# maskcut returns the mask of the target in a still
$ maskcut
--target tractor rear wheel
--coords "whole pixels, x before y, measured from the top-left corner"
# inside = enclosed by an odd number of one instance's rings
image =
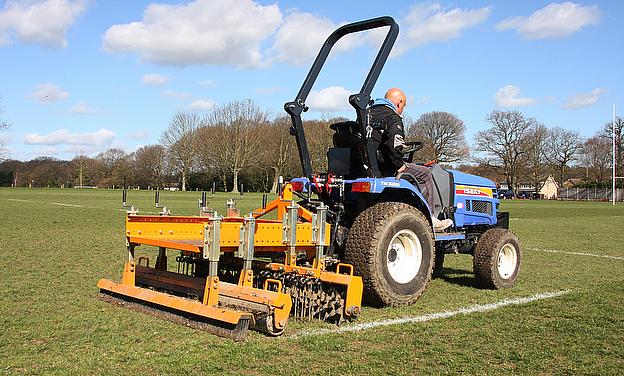
[[[355,220],[349,232],[345,252],[345,261],[353,265],[357,274],[362,276],[365,291],[364,299],[367,303],[378,306],[395,306],[413,304],[424,291],[432,275],[434,256],[434,242],[431,227],[424,215],[416,208],[407,204],[396,202],[384,202],[375,205],[362,212]]]
[[[500,228],[494,228],[488,230],[482,234],[478,241],[474,251],[473,266],[476,280],[479,285],[488,288],[498,289],[511,287],[514,285],[519,273],[522,257],[519,239],[513,233],[506,229]]]

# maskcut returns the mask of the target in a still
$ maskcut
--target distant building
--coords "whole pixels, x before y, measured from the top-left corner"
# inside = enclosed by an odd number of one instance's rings
[[[549,175],[545,182],[543,184],[539,192],[540,196],[544,199],[557,199],[557,194],[559,186],[555,179],[554,179],[552,175]]]
[[[572,188],[584,182],[584,180],[580,178],[570,178],[563,183],[563,187],[568,188]]]
[[[521,182],[517,184],[518,189],[518,193],[524,192],[528,192],[533,193],[531,192],[536,192],[536,190],[533,184],[528,183],[524,182]],[[500,182],[498,185],[498,189],[501,190],[507,190],[511,189],[508,186],[507,182]]]

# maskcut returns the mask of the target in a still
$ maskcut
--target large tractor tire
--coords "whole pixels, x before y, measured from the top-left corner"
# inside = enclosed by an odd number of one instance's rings
[[[424,215],[416,208],[407,204],[396,202],[384,202],[375,205],[362,212],[355,220],[349,232],[345,252],[345,261],[353,265],[356,273],[362,277],[364,285],[364,300],[369,304],[377,306],[400,306],[414,303],[425,290],[431,278],[434,259],[434,242],[431,227]]]
[[[474,251],[473,266],[476,280],[478,285],[486,288],[499,289],[512,287],[514,285],[519,273],[522,257],[519,239],[513,233],[506,229],[500,228],[493,228],[483,233],[478,241]]]

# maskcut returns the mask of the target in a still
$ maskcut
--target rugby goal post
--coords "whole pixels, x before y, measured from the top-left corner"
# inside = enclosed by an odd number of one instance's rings
[[[615,206],[617,197],[616,179],[624,179],[624,176],[617,176],[617,160],[616,155],[617,151],[616,144],[616,106],[617,105],[613,104],[612,132],[612,205]]]

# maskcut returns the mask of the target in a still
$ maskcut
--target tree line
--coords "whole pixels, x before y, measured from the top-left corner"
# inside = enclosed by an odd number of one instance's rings
[[[78,155],[68,162],[42,156],[30,161],[4,160],[0,165],[0,186],[20,186],[69,187],[73,186],[167,188],[210,190],[213,186],[220,191],[275,191],[278,176],[292,177],[302,175],[295,139],[290,134],[290,118],[283,116],[272,118],[252,100],[231,101],[202,115],[192,112],[177,112],[171,118],[158,143],[142,147],[130,154],[113,147],[93,157]],[[463,121],[451,113],[438,111],[424,113],[417,119],[405,119],[406,139],[423,141],[424,147],[414,158],[424,162],[433,161],[492,179],[517,189],[519,183],[530,183],[537,187],[552,173],[561,184],[570,177],[580,178],[585,185],[607,185],[610,181],[612,124],[607,122],[595,136],[585,139],[577,132],[558,127],[550,128],[518,111],[494,110],[486,116],[488,128],[476,134],[472,151],[465,137],[466,127]],[[329,125],[347,119],[334,117],[303,122],[313,166],[317,172],[326,169],[326,152],[332,145],[332,131]],[[617,118],[616,126],[619,172],[623,167],[622,138],[623,118]]]

